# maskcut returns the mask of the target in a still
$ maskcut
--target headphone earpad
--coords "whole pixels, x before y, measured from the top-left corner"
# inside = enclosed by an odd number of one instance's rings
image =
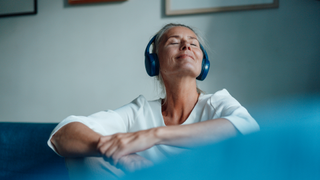
[[[204,56],[203,60],[202,61],[201,73],[200,74],[196,79],[202,81],[205,79],[209,71],[210,67],[210,62],[208,58],[207,52],[206,51],[200,43],[200,46],[203,52]]]
[[[157,54],[153,53],[151,54],[147,54],[145,57],[145,67],[147,72],[149,76],[157,76],[159,73],[159,63]]]
[[[157,54],[153,53],[149,53],[149,51],[150,47],[155,40],[156,36],[156,34],[149,42],[145,50],[145,67],[147,72],[149,76],[157,76],[159,73],[159,62]]]

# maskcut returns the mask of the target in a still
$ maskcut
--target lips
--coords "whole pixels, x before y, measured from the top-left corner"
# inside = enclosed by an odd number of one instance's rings
[[[177,58],[178,59],[183,58],[187,58],[188,57],[194,59],[193,56],[186,54],[180,54],[182,55],[178,55]]]

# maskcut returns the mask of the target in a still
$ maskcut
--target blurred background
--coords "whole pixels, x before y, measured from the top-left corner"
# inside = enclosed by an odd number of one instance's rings
[[[268,113],[265,109],[275,112],[279,103],[290,112],[290,105],[304,106],[300,102],[308,103],[309,99],[315,111],[319,110],[319,101],[313,101],[314,97],[320,96],[320,0],[280,0],[279,8],[173,16],[165,16],[165,0],[127,0],[129,1],[78,5],[69,5],[67,0],[38,0],[38,13],[34,15],[0,18],[0,122],[59,122],[69,115],[82,115],[86,116],[101,110],[114,109],[128,103],[141,94],[150,100],[159,98],[155,79],[146,74],[144,66],[144,50],[151,37],[163,26],[168,23],[182,23],[195,28],[205,38],[211,66],[207,79],[199,83],[199,87],[207,93],[212,93],[225,88],[244,106],[248,109],[260,124],[272,122],[274,118],[259,118]],[[297,101],[291,101],[292,97],[299,97]],[[302,113],[310,109],[294,108],[300,109]]]

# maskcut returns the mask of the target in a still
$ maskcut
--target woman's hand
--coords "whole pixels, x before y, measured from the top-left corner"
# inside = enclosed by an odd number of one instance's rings
[[[156,135],[156,129],[158,128],[151,128],[153,129],[144,130],[136,132],[130,133],[118,133],[113,135],[107,136],[101,136],[98,142],[97,148],[98,150],[104,158],[108,159],[111,164],[116,165],[120,159],[123,156],[142,151],[147,149],[151,147],[156,144],[159,140]]]
[[[137,170],[139,170],[153,166],[153,163],[149,160],[143,157],[136,154],[130,154],[125,156],[124,156],[119,159],[117,167],[123,170],[124,171],[129,172],[133,172]]]
[[[212,143],[236,136],[238,132],[230,121],[226,119],[220,118],[218,119],[209,120],[192,124],[184,125],[167,126],[154,128],[146,130],[139,131],[132,133],[118,133],[113,135],[107,136],[101,136],[98,142],[97,149],[98,152],[113,165],[116,165],[121,157],[127,155],[145,150],[157,144],[162,144],[181,147],[192,147],[209,143]]]

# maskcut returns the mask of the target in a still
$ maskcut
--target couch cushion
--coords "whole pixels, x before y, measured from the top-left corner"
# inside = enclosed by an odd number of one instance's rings
[[[52,123],[0,123],[0,179],[47,179],[69,179],[67,170],[65,165],[64,158],[57,156],[47,145],[47,141],[52,130],[58,124]]]

